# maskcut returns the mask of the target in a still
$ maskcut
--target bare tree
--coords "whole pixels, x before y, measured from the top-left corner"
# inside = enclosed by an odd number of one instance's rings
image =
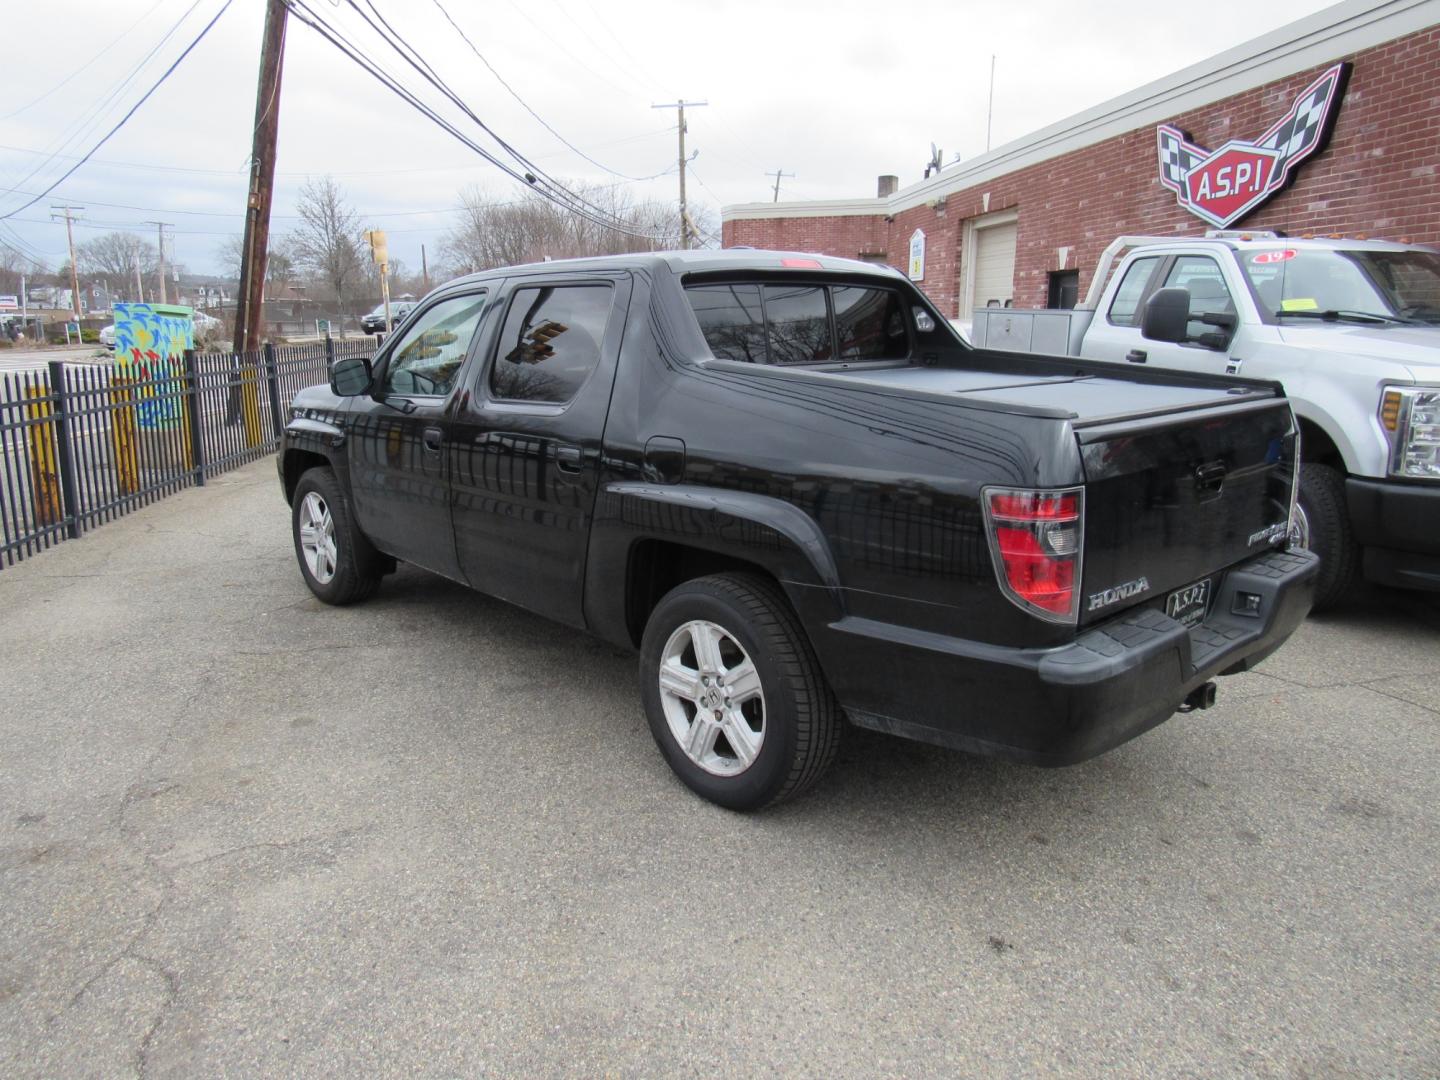
[[[327,288],[342,305],[347,293],[364,281],[366,260],[362,252],[359,214],[346,201],[342,190],[331,176],[307,181],[301,190],[297,206],[301,223],[286,240],[296,263],[314,276],[316,283]]]
[[[674,248],[679,245],[677,213],[673,205],[654,201],[635,201],[619,186],[568,184],[569,188],[594,208],[585,214],[565,208],[531,191],[515,199],[498,199],[474,187],[460,192],[461,210],[455,226],[442,242],[442,256],[456,274],[553,258],[566,258]],[[619,228],[603,222],[619,222]]]
[[[112,292],[123,295],[133,294],[136,267],[138,263],[142,277],[147,282],[152,280],[158,266],[158,254],[155,246],[138,235],[127,232],[112,232],[76,246],[78,272],[82,278],[100,278]]]
[[[27,278],[29,283],[38,283],[38,278],[49,273],[47,268],[42,264],[8,248],[0,248],[0,291],[9,294],[19,294],[21,278]]]
[[[284,296],[287,288],[297,279],[299,272],[296,259],[285,238],[275,238],[267,255],[266,272],[267,292],[272,296]],[[225,274],[231,279],[238,282],[243,261],[243,238],[237,234],[228,237],[219,244],[216,253],[223,265]]]

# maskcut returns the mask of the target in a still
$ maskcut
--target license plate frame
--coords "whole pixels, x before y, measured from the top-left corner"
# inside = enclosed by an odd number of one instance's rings
[[[1207,612],[1211,593],[1210,587],[1212,579],[1207,577],[1170,593],[1166,600],[1165,611],[1167,615],[1189,629],[1202,622]]]

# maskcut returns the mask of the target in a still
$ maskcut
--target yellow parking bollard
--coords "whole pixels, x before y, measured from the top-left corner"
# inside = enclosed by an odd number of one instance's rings
[[[261,445],[262,435],[258,388],[258,370],[256,364],[248,363],[241,367],[241,396],[242,412],[248,447],[252,448]]]
[[[130,385],[131,380],[123,374],[117,366],[111,376],[110,391],[112,410],[111,436],[118,491],[121,495],[133,495],[140,490],[139,478],[138,437],[135,411]]]
[[[59,475],[59,456],[54,425],[56,421],[48,388],[42,385],[29,387],[25,393],[30,400],[26,407],[26,418],[33,422],[27,429],[32,498],[37,525],[57,525],[63,522],[62,498]]]

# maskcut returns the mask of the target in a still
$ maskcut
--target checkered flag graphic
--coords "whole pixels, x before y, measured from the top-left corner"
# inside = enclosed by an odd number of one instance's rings
[[[1195,152],[1185,140],[1182,133],[1178,129],[1165,125],[1158,127],[1157,135],[1159,164],[1162,184],[1178,191],[1182,189],[1185,176],[1195,165],[1203,159],[1203,155]]]
[[[1257,146],[1278,151],[1280,156],[1273,174],[1279,177],[1290,167],[1309,155],[1316,147],[1335,96],[1341,71],[1338,66],[1329,70],[1300,96],[1289,113],[1258,141]]]

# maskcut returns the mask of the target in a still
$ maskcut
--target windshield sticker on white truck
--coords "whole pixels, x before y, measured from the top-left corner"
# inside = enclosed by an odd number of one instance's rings
[[[1263,265],[1288,261],[1296,257],[1297,253],[1296,249],[1285,249],[1281,250],[1262,251],[1252,256],[1251,263],[1258,265]]]
[[[1286,298],[1282,300],[1281,307],[1282,311],[1310,311],[1319,310],[1319,303],[1313,298]]]
[[[1088,596],[1088,610],[1093,611],[1140,594],[1149,590],[1150,585],[1146,577],[1140,578]]]

